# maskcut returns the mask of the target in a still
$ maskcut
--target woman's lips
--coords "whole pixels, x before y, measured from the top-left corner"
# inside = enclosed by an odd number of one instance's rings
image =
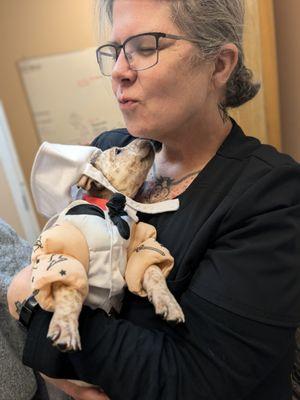
[[[134,100],[128,99],[130,100],[124,100],[120,101],[119,99],[119,106],[121,110],[127,110],[135,108],[137,106],[138,102]]]

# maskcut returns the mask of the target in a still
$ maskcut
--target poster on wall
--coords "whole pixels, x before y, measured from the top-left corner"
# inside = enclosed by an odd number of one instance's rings
[[[96,60],[95,47],[84,50],[61,54],[23,60],[18,63],[19,68],[38,133],[41,142],[45,141],[57,143],[72,144],[87,144],[101,132],[119,127],[124,127],[123,119],[111,89],[110,78],[102,77]]]

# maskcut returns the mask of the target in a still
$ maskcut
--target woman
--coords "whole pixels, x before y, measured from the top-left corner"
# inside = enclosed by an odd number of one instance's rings
[[[116,130],[102,135],[92,143],[103,149],[116,145],[123,146],[135,137],[156,139],[162,143],[162,150],[157,154],[154,167],[138,197],[139,201],[151,202],[177,197],[181,200],[178,212],[153,216],[141,215],[141,219],[157,227],[160,242],[168,248],[177,262],[167,282],[184,310],[186,321],[184,325],[169,325],[154,314],[152,306],[145,300],[127,292],[120,318],[108,318],[103,311],[84,307],[80,322],[83,351],[72,354],[62,354],[47,343],[46,338],[50,314],[36,309],[31,320],[24,355],[25,364],[52,377],[80,379],[100,386],[110,399],[173,399],[286,400],[291,398],[290,375],[295,347],[294,334],[300,319],[300,272],[299,268],[300,210],[300,170],[297,163],[269,146],[261,145],[257,139],[246,137],[234,121],[227,117],[227,108],[239,106],[255,96],[259,87],[251,82],[251,74],[244,65],[242,46],[243,0],[188,0],[184,1],[134,0],[108,0],[102,3],[112,20],[112,42],[98,49],[97,56],[103,74],[111,75],[113,90],[123,114],[127,130]],[[88,388],[76,398],[108,398]]]

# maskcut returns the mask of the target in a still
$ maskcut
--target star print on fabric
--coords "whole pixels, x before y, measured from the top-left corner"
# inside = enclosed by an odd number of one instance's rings
[[[59,272],[61,275],[62,276],[66,275],[66,271],[64,270],[62,270]]]

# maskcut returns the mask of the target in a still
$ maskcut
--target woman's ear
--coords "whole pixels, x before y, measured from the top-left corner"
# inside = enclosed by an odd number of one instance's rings
[[[232,43],[228,43],[221,47],[220,51],[218,55],[215,60],[215,68],[213,74],[213,82],[216,89],[219,89],[224,87],[229,79],[238,62],[238,49],[236,45]]]

